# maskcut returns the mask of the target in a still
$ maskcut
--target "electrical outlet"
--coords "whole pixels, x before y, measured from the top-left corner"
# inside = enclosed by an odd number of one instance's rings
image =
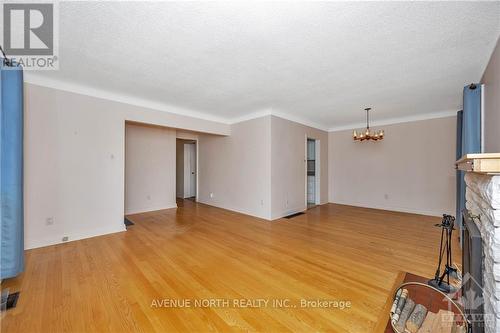
[[[214,197],[214,193],[212,192],[210,192],[210,196],[209,194],[210,198],[212,198]]]
[[[389,195],[388,194],[384,194],[384,199],[387,200],[389,199]]]
[[[151,200],[151,196],[149,195],[147,195],[147,200]]]
[[[264,204],[264,200],[261,199],[260,203],[262,207]]]
[[[62,241],[65,242],[69,240],[69,237],[68,236],[64,236],[63,238],[62,236]]]
[[[48,217],[45,222],[47,226],[53,225],[54,223],[54,218],[52,217]]]

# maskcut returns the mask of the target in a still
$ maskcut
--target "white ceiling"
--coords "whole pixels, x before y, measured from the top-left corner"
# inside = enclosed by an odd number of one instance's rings
[[[500,2],[330,2],[286,3],[240,2],[236,3],[98,2],[68,2],[60,4],[60,71],[28,73],[27,80],[34,82],[49,82],[53,85],[112,96],[138,104],[150,104],[162,110],[174,105],[179,112],[229,122],[271,110],[324,128],[329,128],[364,122],[364,106],[373,106],[372,119],[377,120],[411,117],[424,117],[459,110],[462,102],[462,89],[465,84],[479,81],[500,33]]]

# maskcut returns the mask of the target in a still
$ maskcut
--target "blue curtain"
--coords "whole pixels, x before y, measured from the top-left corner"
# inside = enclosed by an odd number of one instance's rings
[[[471,85],[464,87],[463,96],[463,116],[462,139],[462,155],[470,153],[481,153],[481,93],[482,87],[478,84],[471,84]]]
[[[17,276],[24,268],[23,193],[23,72],[21,67],[11,66],[6,66],[2,60],[0,66],[1,77],[0,84],[0,108],[1,112],[0,121],[0,197],[1,201],[0,212],[0,279]]]
[[[457,159],[468,153],[481,153],[481,92],[482,88],[480,84],[471,84],[463,88],[463,111],[457,112]],[[457,171],[457,180],[456,211],[457,223],[462,231],[462,212],[465,207],[465,194],[466,188],[463,171]]]
[[[462,229],[461,211],[465,206],[465,189],[464,172],[460,170],[456,170],[456,188],[457,192],[456,199],[456,224]],[[456,150],[456,160],[460,159],[463,155],[462,150],[462,144],[463,122],[463,111],[457,111],[457,127]],[[460,234],[461,236],[461,229]]]

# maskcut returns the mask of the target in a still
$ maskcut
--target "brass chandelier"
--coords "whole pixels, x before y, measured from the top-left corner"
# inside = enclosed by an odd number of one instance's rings
[[[365,130],[360,131],[359,134],[355,129],[353,132],[353,139],[356,141],[360,141],[369,140],[378,141],[383,139],[384,137],[384,131],[380,130],[372,132],[370,131],[369,122],[369,112],[372,108],[365,108],[366,112],[367,125]]]

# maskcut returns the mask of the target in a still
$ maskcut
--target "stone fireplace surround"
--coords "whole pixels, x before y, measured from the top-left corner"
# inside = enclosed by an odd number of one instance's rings
[[[483,245],[483,266],[482,264],[483,278],[484,323],[485,333],[491,333],[500,332],[500,175],[471,172],[465,174],[466,190],[466,207],[480,231]]]

